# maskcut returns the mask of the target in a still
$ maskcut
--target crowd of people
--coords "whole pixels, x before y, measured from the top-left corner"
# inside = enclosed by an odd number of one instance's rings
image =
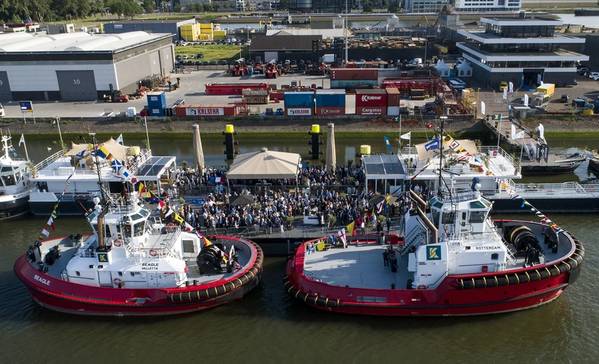
[[[251,229],[271,232],[288,230],[308,216],[309,224],[329,228],[340,227],[354,222],[357,229],[364,229],[369,226],[373,228],[382,223],[382,215],[389,216],[394,212],[387,206],[384,211],[372,211],[377,209],[370,205],[371,194],[364,188],[364,171],[360,168],[339,167],[334,171],[318,167],[309,167],[301,170],[298,177],[297,186],[295,181],[291,184],[272,184],[267,187],[248,184],[243,189],[219,189],[214,187],[226,185],[226,176],[223,170],[209,169],[202,176],[191,170],[178,171],[176,186],[184,191],[197,190],[202,186],[211,187],[211,192],[206,195],[202,205],[183,205],[181,214],[190,225],[201,231],[216,231],[216,229]],[[276,188],[284,185],[292,188]]]

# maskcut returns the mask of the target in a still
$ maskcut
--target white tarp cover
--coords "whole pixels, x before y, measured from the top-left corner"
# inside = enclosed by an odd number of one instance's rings
[[[301,159],[300,155],[296,153],[292,153],[273,151],[265,149],[260,151],[242,154],[236,157],[233,162],[227,175],[227,179],[285,179],[296,178],[299,171]]]

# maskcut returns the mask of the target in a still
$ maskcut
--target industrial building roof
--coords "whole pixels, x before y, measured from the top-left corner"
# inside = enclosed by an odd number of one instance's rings
[[[33,53],[42,52],[114,52],[172,36],[172,34],[154,33],[149,33],[141,31],[115,34],[92,34],[81,32],[57,34],[50,35],[43,33],[6,33],[0,34],[0,52],[11,53],[16,53],[29,52]]]
[[[267,36],[286,35],[298,36],[301,35],[309,35],[320,36],[324,39],[340,38],[345,36],[343,28],[329,29],[320,29],[298,28],[287,28],[283,29],[268,29],[266,33]],[[351,37],[352,35],[351,31],[348,28],[348,37]]]
[[[313,46],[313,41],[318,41],[322,40],[322,36],[318,35],[301,35],[297,36],[287,35],[275,35],[271,36],[257,35],[252,38],[250,46],[250,51],[311,51]]]

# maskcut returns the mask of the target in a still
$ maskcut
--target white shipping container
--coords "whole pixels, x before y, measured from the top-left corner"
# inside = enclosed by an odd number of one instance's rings
[[[389,106],[387,109],[387,115],[390,116],[398,116],[399,114],[400,109],[399,106]]]

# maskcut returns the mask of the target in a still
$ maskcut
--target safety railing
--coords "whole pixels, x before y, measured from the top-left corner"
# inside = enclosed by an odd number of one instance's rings
[[[32,167],[31,169],[33,176],[36,176],[38,172],[52,163],[63,156],[64,156],[65,152],[64,150],[61,150],[49,156],[45,159],[33,166]]]

